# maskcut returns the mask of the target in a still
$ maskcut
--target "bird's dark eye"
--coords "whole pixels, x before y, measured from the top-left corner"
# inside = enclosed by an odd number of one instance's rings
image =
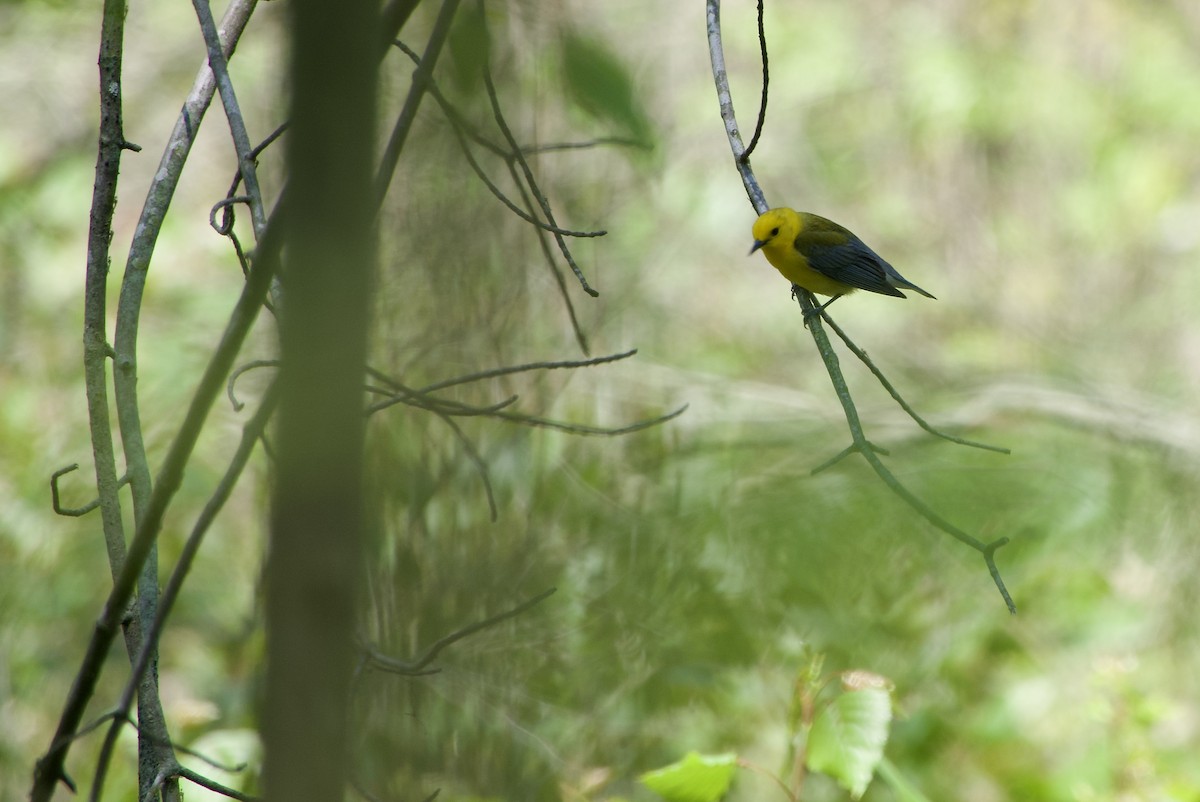
[[[772,237],[777,236],[779,233],[779,229],[780,228],[776,227],[771,230],[770,235]]]

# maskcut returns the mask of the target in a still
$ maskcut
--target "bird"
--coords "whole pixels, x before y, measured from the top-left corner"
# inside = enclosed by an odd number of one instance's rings
[[[771,265],[796,286],[808,291],[832,297],[813,311],[819,313],[840,297],[859,289],[902,298],[907,297],[900,289],[910,290],[935,300],[935,296],[904,278],[900,273],[848,229],[824,217],[786,207],[776,207],[760,215],[753,225],[754,242],[749,254],[761,250]]]

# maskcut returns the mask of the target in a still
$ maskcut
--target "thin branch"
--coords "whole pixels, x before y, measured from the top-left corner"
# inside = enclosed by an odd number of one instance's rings
[[[106,722],[114,718],[116,714],[111,711],[101,715],[96,719],[81,727],[76,728],[74,732],[65,734],[52,742],[48,754],[58,750],[66,750],[69,746],[97,729]],[[77,793],[76,783],[63,771],[59,778],[68,788],[73,793]],[[136,726],[132,721],[128,719],[127,723]],[[40,760],[37,769],[42,765]]]
[[[840,364],[821,323],[823,315],[817,313],[818,305],[810,292],[793,285],[793,295],[797,300],[842,407],[852,439],[851,447],[834,458],[834,463],[853,451],[860,453],[884,483],[916,512],[936,527],[983,555],[990,574],[1010,612],[1015,614],[1016,608],[995,564],[994,555],[996,550],[1008,542],[1006,537],[986,544],[945,520],[904,486],[881,462],[875,448],[866,438],[852,397],[840,368]],[[768,207],[755,178],[739,133],[725,66],[720,25],[720,0],[706,0],[706,20],[712,68],[720,110],[737,169],[742,178],[748,196],[757,213],[765,212]],[[765,71],[765,45],[763,51]]]
[[[76,729],[96,686],[102,666],[136,585],[138,576],[156,541],[168,505],[181,484],[183,472],[216,396],[259,310],[278,265],[282,236],[273,221],[265,232],[253,267],[220,341],[203,375],[180,428],[169,448],[143,517],[139,522],[118,576],[96,624],[67,699],[54,742],[58,744]],[[46,756],[39,760],[32,802],[47,802],[55,780],[60,776],[65,750],[63,746],[53,746]],[[284,199],[280,199],[273,217],[279,216]]]
[[[150,504],[152,492],[149,466],[144,445],[137,391],[137,341],[141,304],[152,254],[182,170],[214,92],[214,75],[208,65],[202,64],[175,125],[148,192],[128,254],[118,307],[115,340],[115,368],[114,382],[118,416],[134,505],[135,526],[140,526]],[[145,735],[152,736],[158,753],[154,761],[162,765],[175,762],[158,696],[156,670],[143,673],[138,696],[138,717]],[[158,596],[157,550],[152,541],[137,581],[138,628],[145,627],[157,612]],[[221,62],[230,57],[256,6],[256,0],[232,0],[221,22],[224,41],[216,43]],[[178,783],[172,779],[167,782],[164,797],[168,800],[179,799]],[[147,760],[140,760],[141,765],[151,765]]]
[[[683,414],[689,406],[686,404],[666,414],[652,418],[644,419],[622,427],[603,427],[569,423],[517,413],[497,412],[493,417],[534,427],[548,428],[579,435],[618,436],[632,433],[656,426],[669,421]]]
[[[233,235],[234,215],[232,204],[238,202],[251,202],[250,195],[240,196],[236,195],[243,179],[243,173],[240,165],[235,173],[224,201],[218,203],[210,214],[210,224],[219,234],[230,237],[238,245],[237,238]],[[285,121],[281,124],[261,142],[250,151],[250,157],[253,164],[257,165],[257,158],[264,150],[280,138],[288,128],[290,123]],[[223,212],[222,219],[219,225],[214,220],[214,216],[219,207]]]
[[[505,121],[491,73],[490,65],[485,61],[483,75],[485,86],[497,126],[510,146],[511,151],[525,178],[525,184],[535,197],[546,221],[556,228],[559,228],[549,203],[541,192],[528,162],[522,153],[521,148]],[[553,235],[564,258],[568,263],[585,292],[594,297],[600,293],[589,285],[582,271],[574,259],[562,235],[555,232]]]
[[[192,0],[207,48],[210,66],[214,75],[238,158],[239,167],[250,201],[251,216],[256,239],[260,239],[267,223],[263,198],[256,171],[255,152],[251,145],[244,118],[237,101],[235,90],[229,75],[227,62],[220,37],[214,21],[208,0]]]
[[[821,311],[821,316],[845,344],[871,372],[903,410],[925,431],[935,436],[960,445],[1006,454],[1012,454],[1010,449],[961,438],[942,432],[929,424],[910,406],[868,356],[833,320],[826,311]]]
[[[531,155],[559,151],[595,148],[599,146],[610,145],[648,150],[651,146],[644,141],[622,137],[608,136],[577,142],[566,142],[535,145],[536,144],[523,145],[519,151],[526,155]]]
[[[565,237],[590,238],[605,236],[608,232],[604,230],[574,230],[562,228],[539,219],[517,205],[493,182],[474,157],[464,134],[451,116],[447,115],[459,145],[469,165],[488,190],[512,212],[525,221],[546,232]],[[513,153],[505,151],[503,156],[510,164],[513,160]],[[443,98],[439,92],[435,97]],[[518,187],[523,189],[519,181]]]
[[[122,104],[122,67],[124,21],[127,11],[124,0],[105,0],[100,55],[100,128],[94,188],[89,224],[85,294],[83,350],[86,392],[98,494],[110,567],[115,576],[125,558],[125,537],[118,493],[118,483],[107,390],[107,361],[113,353],[106,339],[108,270],[123,137]]]
[[[260,798],[246,794],[223,785],[188,768],[179,765],[177,775],[182,778],[216,793],[243,802],[259,802]]]
[[[471,140],[493,154],[506,160],[511,152],[495,143],[485,136],[460,113],[457,109],[440,91],[435,82],[430,78],[429,90],[436,98],[440,96],[444,102],[439,104],[451,122]],[[415,51],[401,40],[396,38],[392,44],[412,60],[415,64],[420,65],[421,58]]]
[[[489,507],[490,518],[493,524],[498,520],[498,511],[487,465],[475,446],[452,417],[446,413],[436,412],[438,416],[453,432],[459,440],[472,463],[475,467],[483,484]]]
[[[388,398],[367,406],[366,414],[370,415],[399,403],[403,403],[428,410],[439,416],[452,430],[463,445],[468,457],[476,468],[484,485],[492,521],[497,520],[498,513],[487,465],[474,445],[452,418],[459,416],[488,416],[528,425],[554,428],[578,434],[617,435],[641,430],[681,414],[684,408],[658,419],[638,422],[629,426],[615,429],[566,423],[515,413],[504,413],[500,411],[517,400],[516,395],[490,406],[479,407],[431,397],[432,392],[461,384],[529,371],[593,366],[628,358],[636,353],[636,349],[625,352],[587,360],[574,360],[532,363],[489,370],[458,377],[414,390],[376,369],[368,368],[368,373],[388,386],[388,390],[374,388],[375,392],[386,394]]]
[[[382,10],[380,28],[382,36],[379,42],[380,59],[384,58],[390,48],[393,41],[402,29],[420,1],[421,0],[394,0]]]
[[[461,384],[524,371],[590,366],[623,359],[636,354],[636,349],[626,352],[592,359],[533,363],[489,370],[458,377],[415,390],[407,388],[379,371],[371,370],[372,375],[398,390],[398,394],[368,407],[368,414],[398,403],[411,403],[439,414],[480,415],[536,427],[549,428],[581,435],[617,436],[631,433],[664,423],[682,414],[687,408],[686,404],[664,415],[635,422],[622,427],[602,427],[570,423],[519,413],[502,411],[516,398],[511,398],[490,407],[474,407],[462,404],[463,411],[458,411],[452,406],[458,402],[427,398],[434,391]]]
[[[249,155],[256,165],[257,159],[259,155],[278,140],[290,127],[290,121],[285,121],[277,126],[265,139],[251,149]],[[243,178],[240,166],[236,172],[229,191],[226,195],[233,195],[237,190]]]
[[[546,241],[545,232],[553,233],[562,248],[566,247],[562,239],[566,236],[581,237],[604,236],[606,231],[580,231],[564,229],[551,222],[547,223],[537,217],[530,194],[516,169],[517,159],[523,159],[522,152],[529,150],[515,145],[510,136],[511,149],[506,149],[490,141],[471,126],[454,107],[430,78],[429,90],[444,113],[468,164],[492,194],[517,216],[539,229],[539,244],[565,304],[575,337],[583,353],[590,353],[587,339],[582,330],[564,276]],[[521,195],[525,209],[517,205],[494,183],[479,163],[467,142],[468,138],[505,160],[514,183]],[[420,57],[399,39],[394,45],[420,66]],[[582,274],[567,249],[564,254],[578,276]],[[544,209],[549,207],[534,183],[532,189],[542,201]],[[531,180],[531,173],[526,169],[526,176]]]
[[[460,417],[489,416],[515,403],[519,399],[516,395],[487,406],[475,406],[452,400],[432,397],[427,394],[404,387],[391,391],[368,387],[370,391],[386,395],[386,399],[367,406],[365,413],[367,417],[398,404],[404,404],[439,414]]]
[[[92,202],[90,211],[85,283],[83,351],[86,396],[101,519],[111,574],[116,577],[126,559],[124,526],[121,511],[107,387],[107,361],[113,352],[107,340],[107,290],[112,232],[122,151],[126,149],[122,116],[122,78],[124,26],[127,9],[125,0],[104,0],[98,63],[100,122]],[[30,797],[33,802],[48,802],[58,782],[62,781],[74,790],[74,783],[65,775],[64,765],[67,752],[87,706],[67,697],[50,749],[36,763]],[[140,646],[140,624],[136,621],[125,629],[126,650],[132,656]],[[98,664],[85,675],[77,677],[75,685],[96,679],[100,669]],[[52,494],[57,505],[57,482],[52,480]],[[121,622],[119,617],[113,624],[112,638]]]
[[[738,160],[747,165],[750,156],[757,146],[764,128],[768,98],[769,72],[769,64],[764,22],[764,0],[757,0],[757,16],[758,34],[762,67],[762,81],[760,107],[757,117],[756,126],[749,145]]]
[[[162,594],[155,617],[146,630],[143,645],[134,662],[131,674],[116,705],[116,716],[107,734],[98,761],[92,796],[98,800],[122,721],[127,720],[141,676],[147,670],[163,630],[205,536],[236,485],[259,439],[262,435],[279,401],[278,383],[273,383],[268,388],[255,415],[245,424],[240,442],[223,476],[199,515],[187,540]]]
[[[131,473],[136,515],[145,507],[150,493],[149,469],[146,463],[136,388],[137,368],[136,350],[141,306],[150,263],[155,246],[185,163],[216,89],[214,76],[207,59],[201,65],[165,148],[143,206],[127,258],[118,307],[115,344],[117,370],[114,379],[118,413],[126,457]],[[223,52],[226,60],[231,56],[256,6],[257,0],[233,0],[220,23],[224,36]]]
[[[235,773],[245,771],[248,767],[247,763],[230,764],[224,763],[214,758],[199,751],[183,745],[176,744],[175,748],[178,753],[193,757],[203,762],[211,767],[229,773]]]
[[[384,671],[406,675],[415,675],[429,673],[426,669],[444,649],[464,638],[516,616],[537,605],[556,592],[557,588],[552,587],[509,610],[462,628],[443,637],[436,642],[419,658],[413,661],[405,661],[390,657],[369,646],[364,645],[369,664]]]
[[[1010,541],[1006,536],[986,544],[949,522],[907,489],[882,462],[865,436],[850,392],[838,365],[838,360],[815,312],[817,305],[810,293],[797,293],[797,300],[812,323],[809,328],[825,363],[844,412],[853,442],[852,449],[858,451],[890,490],[922,517],[937,528],[983,555],[990,574],[1010,613],[1016,614],[1016,607],[1000,575],[994,559],[995,551]]]
[[[724,57],[720,25],[720,0],[706,0],[706,24],[711,64],[717,93],[721,117],[724,123],[728,140],[732,150],[735,164],[753,208],[759,215],[769,208],[750,166],[748,158],[744,158],[746,150],[742,141],[733,106]]]
[[[430,84],[433,69],[448,37],[453,19],[461,0],[444,0],[423,54],[413,75],[410,89],[382,157],[375,190],[377,208],[382,208],[384,198],[391,184],[399,158],[421,102]]]
[[[538,240],[544,259],[557,285],[561,299],[566,307],[569,319],[578,344],[583,354],[590,355],[590,347],[578,318],[565,276],[551,250],[548,240],[548,232],[537,229]],[[520,193],[526,208],[532,213],[534,207],[529,191],[521,182],[517,174],[515,165],[510,161],[508,165],[512,178]]]
[[[569,369],[600,365],[622,360],[637,355],[637,349],[632,349],[627,351],[583,360],[542,361],[485,370],[434,383],[418,389],[420,393],[429,393],[450,387],[518,373],[540,370]]]
[[[461,150],[469,165],[488,190],[511,211],[523,220],[544,230],[570,237],[585,238],[605,236],[608,232],[603,230],[587,231],[564,229],[547,223],[533,216],[512,202],[490,178],[475,157],[467,140],[468,136],[477,141],[485,142],[488,148],[508,162],[513,161],[513,153],[489,142],[473,131],[441,91],[434,80],[429,78],[428,91],[438,104],[450,125]],[[395,45],[416,64],[420,66],[420,56],[401,41],[396,39]],[[565,144],[556,146],[552,149],[563,149],[575,146],[583,146],[582,142],[578,145]]]
[[[268,367],[279,367],[279,360],[275,359],[267,360],[254,360],[244,364],[232,371],[227,381],[227,396],[230,401],[234,411],[240,411],[245,405],[236,398],[234,390],[237,379],[245,373],[253,369]]]

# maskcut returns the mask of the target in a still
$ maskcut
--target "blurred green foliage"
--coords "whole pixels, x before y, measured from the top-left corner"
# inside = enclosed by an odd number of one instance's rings
[[[1193,799],[1200,795],[1196,563],[1200,322],[1200,14],[1186,1],[986,2],[767,5],[773,87],[765,134],[753,162],[769,200],[841,219],[940,301],[853,297],[833,307],[838,319],[933,423],[1014,448],[1011,458],[964,449],[922,436],[849,357],[842,359],[871,438],[892,450],[889,466],[941,514],[983,539],[1012,538],[997,558],[1021,611],[1009,618],[978,557],[923,523],[854,459],[814,477],[809,471],[847,444],[838,406],[782,280],[762,260],[745,258],[753,212],[743,200],[714,100],[698,6],[625,1],[603,5],[490,5],[485,19],[503,104],[518,141],[550,143],[623,133],[656,140],[654,165],[609,148],[542,153],[532,162],[563,225],[612,232],[573,248],[599,299],[587,299],[567,273],[567,290],[594,355],[639,347],[636,359],[588,370],[524,374],[457,389],[453,398],[483,405],[517,394],[516,410],[563,420],[614,426],[691,403],[681,420],[625,438],[589,438],[471,418],[458,423],[486,466],[499,514],[492,523],[480,473],[458,435],[430,413],[396,406],[370,421],[373,543],[361,635],[401,659],[554,585],[559,591],[534,609],[448,647],[431,675],[409,679],[366,670],[358,688],[360,783],[385,798],[502,799],[650,799],[635,778],[690,752],[736,752],[785,775],[790,687],[807,652],[824,653],[826,670],[869,669],[896,683],[887,763],[929,799]],[[23,799],[33,759],[44,749],[109,579],[96,522],[53,517],[45,484],[52,470],[76,460],[84,467],[63,481],[67,504],[85,503],[91,483],[78,345],[82,255],[93,154],[95,10],[57,3],[0,6],[0,70],[12,77],[14,113],[0,125],[0,688],[0,801]],[[581,356],[556,283],[534,235],[479,187],[432,102],[425,105],[384,216],[374,363],[413,386],[500,365]],[[164,707],[180,741],[250,760],[262,642],[257,605],[267,471],[261,458],[209,538],[163,644]],[[227,136],[213,111],[155,258],[143,326],[140,386],[152,457],[162,451],[242,280],[225,244],[206,228],[207,211],[233,175]],[[114,285],[144,187],[202,50],[187,8],[131,11],[127,135],[147,149],[126,159],[114,257]],[[255,136],[279,122],[276,4],[264,4],[233,65]],[[247,413],[217,412],[163,537],[166,566],[220,473]],[[742,131],[752,130],[759,78],[752,4],[725,4],[726,54]],[[499,141],[486,101],[469,82],[483,33],[463,22],[438,79],[477,127]],[[397,108],[412,68],[398,56],[384,68],[389,100]],[[102,713],[123,676],[124,655],[112,656],[93,711]],[[97,742],[84,738],[68,766],[85,789]],[[805,800],[845,799],[835,783],[812,777]],[[733,799],[766,798],[778,791],[739,776]],[[130,750],[108,787],[132,787]],[[432,16],[422,7],[405,39],[418,43]],[[264,378],[250,374],[238,390],[252,404]],[[873,782],[864,800],[896,799],[888,784]],[[511,192],[503,162],[483,160],[493,178]],[[253,355],[271,354],[272,334],[265,325]]]

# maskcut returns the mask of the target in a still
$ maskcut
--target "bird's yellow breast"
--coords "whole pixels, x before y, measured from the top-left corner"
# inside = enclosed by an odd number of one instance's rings
[[[810,267],[807,260],[795,247],[793,239],[780,237],[768,242],[761,248],[770,264],[776,268],[786,279],[808,291],[828,296],[844,295],[854,291],[854,287],[832,279],[816,271]]]

